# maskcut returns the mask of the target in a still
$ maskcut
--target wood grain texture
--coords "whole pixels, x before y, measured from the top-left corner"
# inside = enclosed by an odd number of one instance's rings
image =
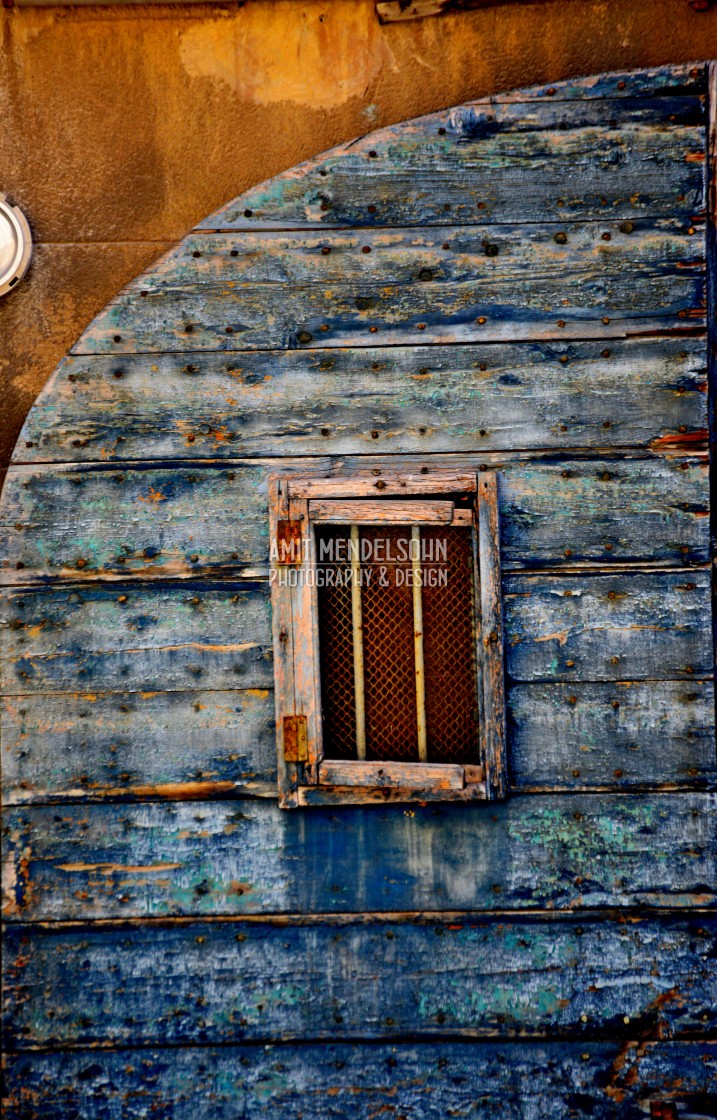
[[[6,695],[62,692],[264,688],[273,686],[268,584],[202,584],[194,582],[171,585],[89,584],[72,588],[5,590],[0,599],[0,665]],[[504,580],[506,671],[514,680],[686,680],[712,675],[708,570],[681,572],[508,576]]]
[[[281,1039],[383,1038],[415,1036],[581,1037],[589,1021],[591,1034],[626,1040],[641,1035],[696,1035],[707,1031],[717,993],[714,947],[717,923],[713,915],[696,913],[695,918],[636,918],[631,921],[515,918],[404,922],[354,920],[348,923],[201,923],[122,928],[18,929],[9,933],[4,971],[7,995],[5,1026],[10,1049],[73,1044],[154,1045]],[[73,1004],[82,990],[83,1013]]]
[[[7,804],[58,797],[77,800],[108,797],[208,798],[270,792],[276,797],[276,742],[273,689],[248,689],[232,691],[140,692],[97,692],[3,698],[1,711],[3,800]]]
[[[710,611],[708,603],[709,573],[705,571],[682,574],[632,573],[622,581],[609,574],[585,578],[515,576],[504,581],[504,601],[507,665],[509,674],[516,680],[558,679],[609,680],[688,679],[712,674],[712,644],[707,629]]]
[[[119,918],[182,915],[487,910],[660,906],[689,909],[715,902],[716,796],[707,792],[631,795],[595,794],[511,796],[505,802],[327,808],[288,813],[269,801],[28,807],[5,810],[4,908],[8,921]]]
[[[576,219],[629,219],[646,215],[693,215],[704,206],[702,153],[704,149],[704,108],[698,98],[638,97],[615,101],[592,98],[551,106],[551,102],[473,103],[381,130],[330,151],[248,191],[198,225],[202,229],[285,228],[313,227],[472,224]]]
[[[502,603],[501,559],[498,502],[498,476],[493,472],[485,472],[479,477],[477,499],[479,582],[480,603],[478,614],[480,621],[480,668],[479,679],[483,692],[479,730],[482,761],[485,767],[487,796],[491,799],[505,798],[508,778],[508,763],[506,751],[505,670],[505,634]]]
[[[106,356],[67,357],[29,414],[14,454],[15,462],[152,460],[166,458],[231,458],[241,454],[319,455],[376,452],[377,444],[384,452],[497,451],[540,448],[648,446],[669,436],[692,438],[706,428],[706,364],[704,339],[688,338],[601,342],[563,341],[415,348],[383,348],[256,352],[246,359],[209,353],[122,356],[121,362]]]
[[[203,1120],[226,1120],[228,1115],[290,1120],[372,1120],[383,1111],[435,1120],[480,1109],[480,1115],[491,1120],[525,1120],[526,1116],[557,1120],[573,1120],[583,1110],[595,1120],[644,1120],[647,1100],[680,1102],[697,1118],[713,1114],[717,1092],[717,1044],[701,1041],[583,1041],[574,1042],[427,1041],[359,1044],[331,1043],[199,1047],[145,1048],[139,1055],[122,1051],[39,1052],[6,1055],[6,1120],[146,1120],[147,1114],[174,1120],[194,1120],[200,1098]]]
[[[285,459],[215,463],[133,464],[117,469],[95,464],[14,467],[8,473],[0,516],[0,569],[4,583],[21,584],[49,580],[123,579],[135,574],[145,579],[253,575],[258,566],[266,573],[269,557],[267,473],[280,472],[328,473],[337,461]],[[501,559],[503,570],[642,562],[670,566],[705,563],[709,558],[708,464],[700,458],[625,458],[621,460],[546,457],[533,459],[519,456],[500,460]],[[456,466],[477,470],[493,461],[477,456],[432,458],[425,472]],[[339,461],[338,468],[348,474],[355,466],[375,485],[375,470],[387,471],[385,457]],[[391,466],[400,471],[425,462],[422,457],[396,457]],[[57,517],[60,509],[72,509],[72,516]]]
[[[394,501],[390,499],[380,500],[345,500],[317,499],[309,502],[309,517],[316,522],[343,524],[365,523],[370,524],[437,524],[450,525],[454,519],[454,503],[450,501],[408,500]]]
[[[138,691],[202,689],[273,688],[274,679],[268,583],[207,585],[194,582],[175,585],[88,585],[74,589],[65,587],[33,593],[29,589],[9,593],[2,603],[3,655],[0,665],[5,693],[19,695],[36,692]]]
[[[706,291],[703,238],[694,220],[623,222],[611,219],[556,228],[554,221],[540,227],[489,226],[473,231],[448,226],[435,235],[394,230],[301,236],[255,235],[190,239],[160,264],[158,278],[140,277],[108,304],[72,348],[73,355],[259,350],[489,342],[527,339],[614,338],[704,326]]]
[[[235,796],[273,796],[277,793],[274,705],[271,689],[232,691],[143,692],[44,694],[5,697],[2,704],[3,800],[8,805],[56,800],[206,799]],[[715,781],[713,682],[692,681],[517,684],[508,688],[508,752],[513,790],[629,789],[712,785]]]
[[[406,787],[428,791],[437,789],[458,791],[464,788],[465,780],[463,765],[445,764],[385,762],[387,763],[323,760],[319,770],[319,783],[331,786],[344,786],[348,785],[397,788]]]
[[[711,681],[692,680],[681,682],[647,682],[516,684],[508,690],[509,738],[509,758],[514,788],[524,789],[559,786],[563,789],[612,786],[625,789],[672,783],[714,783],[717,778],[714,735],[714,691]]]

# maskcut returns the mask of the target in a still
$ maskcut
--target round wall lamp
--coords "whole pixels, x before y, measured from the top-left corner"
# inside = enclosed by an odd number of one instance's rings
[[[32,238],[30,228],[24,215],[18,207],[9,205],[4,194],[0,193],[0,297],[5,295],[19,284],[28,269],[32,253]]]

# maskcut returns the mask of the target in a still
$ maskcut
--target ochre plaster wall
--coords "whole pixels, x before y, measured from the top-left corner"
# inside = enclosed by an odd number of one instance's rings
[[[32,270],[17,291],[0,302],[0,469],[7,461],[24,416],[55,365],[93,315],[128,281],[198,220],[247,187],[333,145],[378,127],[500,90],[606,70],[717,56],[717,9],[698,13],[684,0],[537,0],[532,4],[503,3],[480,11],[380,26],[371,0],[251,0],[239,4],[0,9],[0,188],[25,209],[37,242]]]

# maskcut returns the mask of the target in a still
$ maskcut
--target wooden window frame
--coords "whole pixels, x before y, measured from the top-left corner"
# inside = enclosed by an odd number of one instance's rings
[[[465,473],[428,469],[420,473],[382,473],[379,478],[362,475],[334,477],[279,475],[269,477],[272,618],[274,651],[279,803],[282,809],[313,805],[398,801],[493,800],[505,797],[507,784],[503,633],[498,515],[498,479],[495,472]],[[474,577],[478,682],[480,765],[328,760],[323,757],[317,590],[315,582],[303,577],[312,563],[315,524],[473,525],[477,534]],[[455,507],[449,496],[473,497],[471,509]],[[296,577],[281,574],[296,571]]]

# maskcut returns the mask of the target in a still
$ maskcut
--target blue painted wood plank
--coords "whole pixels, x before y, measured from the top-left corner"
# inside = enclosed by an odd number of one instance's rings
[[[550,101],[499,104],[473,103],[375,132],[328,152],[244,193],[200,224],[203,229],[282,228],[357,226],[473,224],[554,219],[602,219],[607,212],[621,220],[649,214],[696,214],[704,205],[703,153],[704,149],[703,106],[698,98],[649,98],[620,101],[589,99],[552,105]]]
[[[9,921],[213,915],[479,910],[657,906],[688,908],[714,905],[717,838],[715,794],[682,792],[642,794],[513,795],[503,803],[350,806],[287,813],[270,801],[70,805],[5,809],[4,913]]]
[[[476,230],[449,227],[433,233],[389,229],[317,234],[247,234],[224,238],[192,235],[153,270],[130,284],[100,313],[71,350],[75,355],[318,348],[515,341],[523,339],[612,338],[704,326],[706,294],[702,227],[694,217],[622,222],[612,215],[601,223],[487,226]]]
[[[717,995],[717,969],[714,952],[717,918],[699,913],[689,918],[634,917],[629,923],[607,918],[452,918],[448,920],[316,922],[205,923],[32,929],[20,926],[8,932],[4,970],[6,1042],[11,1049],[52,1045],[149,1045],[302,1039],[434,1037],[443,1035],[630,1038],[664,1036],[693,1036],[709,1031]]]
[[[96,579],[234,576],[267,574],[269,555],[267,476],[272,473],[335,474],[336,460],[326,459],[275,459],[163,464],[134,462],[118,469],[99,464],[15,466],[8,472],[0,515],[0,573],[5,584]],[[646,563],[672,567],[705,563],[709,555],[708,463],[703,458],[592,458],[530,457],[517,454],[498,458],[476,455],[432,456],[429,468],[422,456],[353,458],[342,461],[340,470],[372,477],[375,471],[497,467],[500,474],[501,561],[503,570]],[[59,509],[73,509],[72,517],[57,517]]]
[[[695,1117],[713,1116],[717,1105],[717,1044],[700,1041],[595,1042],[585,1039],[578,1042],[524,1042],[452,1041],[358,1044],[342,1043],[233,1046],[20,1054],[6,1056],[6,1120],[147,1120],[195,1120],[199,1100],[203,1120],[227,1120],[228,1116],[290,1120],[372,1120],[380,1113],[410,1116],[424,1120],[445,1120],[446,1115],[477,1115],[486,1120],[521,1120],[538,1115],[546,1120],[572,1120],[583,1114],[599,1120],[643,1120],[650,1100],[675,1102]]]
[[[194,581],[171,584],[88,584],[50,589],[4,591],[0,599],[0,663],[6,695],[99,691],[173,691],[273,687],[273,675],[268,584],[201,584]],[[507,673],[511,679],[529,681],[689,680],[712,676],[708,571],[672,572],[513,576],[504,580]]]
[[[58,800],[207,799],[232,796],[277,796],[274,696],[270,688],[227,691],[37,694],[3,698],[1,709],[3,803],[28,804]],[[512,685],[508,690],[508,751],[514,790],[651,789],[673,786],[695,788],[716,782],[713,682],[692,679],[685,682],[663,681]]]
[[[153,359],[129,354],[120,361],[104,355],[65,358],[29,414],[15,450],[14,462],[89,461],[222,458],[275,453],[279,447],[284,455],[358,454],[375,451],[377,438],[384,452],[497,451],[538,448],[659,446],[670,437],[686,445],[706,428],[706,358],[703,338],[664,339],[597,342],[585,341],[450,347],[351,349],[257,352],[247,361],[215,353],[164,354]]]

